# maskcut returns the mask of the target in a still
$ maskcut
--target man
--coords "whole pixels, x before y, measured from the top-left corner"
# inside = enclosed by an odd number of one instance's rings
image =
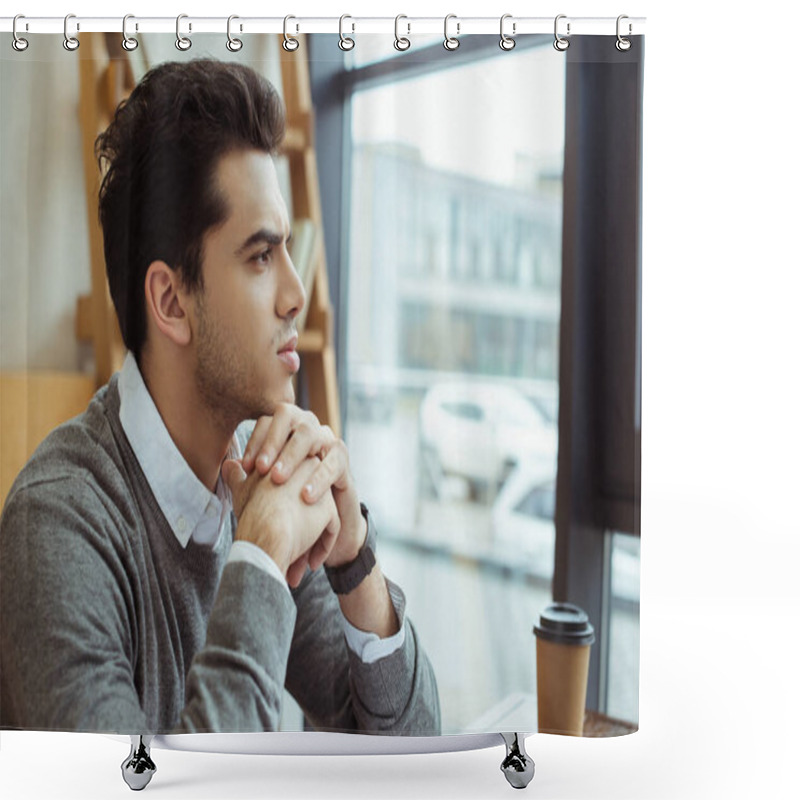
[[[247,67],[210,61],[160,65],[146,76],[97,141],[98,157],[109,166],[99,196],[109,286],[128,353],[122,369],[96,394],[86,412],[52,432],[14,482],[0,524],[0,725],[14,727],[139,733],[278,730],[284,685],[316,729],[428,735],[441,731],[434,672],[405,613],[404,593],[384,577],[375,556],[374,523],[359,502],[345,446],[310,413],[295,407],[292,376],[299,369],[294,322],[306,298],[288,254],[290,222],[271,159],[285,131],[282,108],[274,87]]]

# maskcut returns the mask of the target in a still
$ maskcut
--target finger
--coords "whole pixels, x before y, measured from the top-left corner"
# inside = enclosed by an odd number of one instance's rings
[[[295,588],[299,585],[306,571],[309,561],[309,554],[307,553],[300,557],[291,565],[287,571],[287,582],[291,588]]]
[[[338,537],[336,533],[326,528],[326,529],[311,549],[309,555],[309,568],[313,571],[319,568],[326,560],[333,548]]]
[[[341,530],[341,521],[339,515],[338,509],[331,493],[327,494],[329,499],[323,501],[329,503],[330,514],[326,530],[331,531],[337,538]]]
[[[239,517],[249,498],[251,487],[248,486],[247,480],[247,476],[241,465],[240,461],[232,459],[226,459],[223,463],[221,470],[221,474],[223,481],[228,487],[231,492],[235,515]]]
[[[255,467],[261,475],[265,475],[270,472],[279,454],[293,435],[293,431],[296,424],[295,419],[298,413],[302,413],[300,409],[290,404],[281,404],[276,410],[258,450],[254,455]]]
[[[242,459],[242,465],[245,471],[249,474],[256,462],[256,458],[261,450],[274,417],[266,416],[261,416],[257,421],[246,446]]]
[[[337,440],[337,447],[339,451],[339,459],[343,462],[343,466],[332,486],[336,489],[342,491],[347,490],[350,486],[353,480],[350,468],[349,459],[349,451],[346,444],[341,440]]]
[[[304,412],[293,404],[283,403],[276,407],[272,421],[259,450],[255,455],[255,465],[261,474],[267,474],[272,468],[278,456],[292,436],[300,417]]]
[[[221,470],[222,477],[224,482],[235,496],[240,488],[246,481],[247,475],[239,460],[231,459],[226,459],[223,463]]]
[[[325,448],[331,444],[315,416],[309,413],[295,425],[290,438],[278,455],[270,474],[275,483],[281,483],[287,480],[293,474],[297,467],[309,457],[320,454]]]
[[[290,404],[282,403],[277,405],[272,416],[264,416],[259,419],[248,443],[246,453],[250,459],[247,463],[252,464],[252,468],[256,468],[260,474],[265,475],[269,470],[277,453],[291,434],[292,418],[294,406]]]
[[[312,504],[316,503],[334,484],[339,488],[347,488],[348,482],[348,462],[344,446],[337,440],[328,451],[322,461],[312,474],[304,486],[302,496],[305,502]]]

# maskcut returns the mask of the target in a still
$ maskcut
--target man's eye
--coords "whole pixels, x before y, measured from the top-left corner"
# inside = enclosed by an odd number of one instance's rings
[[[272,250],[271,248],[257,254],[253,257],[255,261],[262,264],[266,263],[270,260]]]

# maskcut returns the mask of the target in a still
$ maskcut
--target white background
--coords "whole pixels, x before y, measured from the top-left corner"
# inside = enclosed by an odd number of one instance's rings
[[[487,2],[405,1],[400,5],[351,0],[345,5],[297,0],[279,5],[236,0],[236,4],[139,1],[126,6],[115,0],[69,4],[29,0],[3,14],[58,15],[251,15],[498,15],[647,16],[645,71],[641,682],[640,733],[609,741],[533,736],[527,742],[538,768],[527,795],[539,798],[781,798],[798,796],[794,764],[798,749],[797,649],[800,612],[797,569],[800,526],[795,498],[800,441],[798,382],[800,267],[795,233],[799,226],[795,39],[799,28],[796,6],[671,3],[512,3],[499,9]],[[504,751],[500,747],[484,751],[425,756],[321,758],[230,756],[154,752],[159,771],[146,793],[161,798],[240,798],[509,797],[511,792],[498,768]],[[118,769],[128,749],[118,742],[94,735],[1,733],[0,782],[3,797],[128,797]]]

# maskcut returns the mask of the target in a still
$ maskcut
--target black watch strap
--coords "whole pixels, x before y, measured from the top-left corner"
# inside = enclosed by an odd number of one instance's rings
[[[349,563],[334,567],[325,566],[325,571],[332,590],[337,594],[347,594],[356,588],[371,572],[376,562],[375,554],[377,534],[371,517],[366,506],[362,502],[360,506],[362,514],[367,523],[367,534],[366,539],[355,559]]]

